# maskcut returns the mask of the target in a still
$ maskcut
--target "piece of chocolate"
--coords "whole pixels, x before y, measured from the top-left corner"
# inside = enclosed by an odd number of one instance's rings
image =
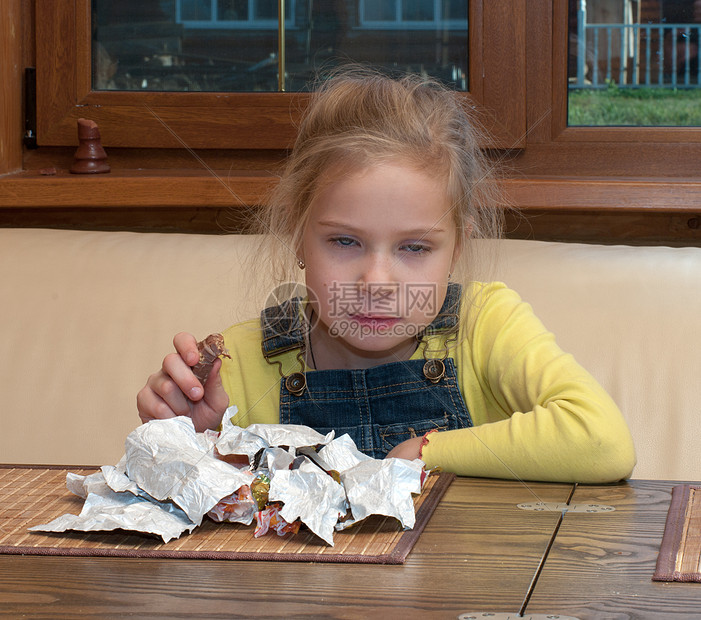
[[[216,333],[208,336],[203,340],[197,343],[197,345],[200,357],[198,363],[191,369],[200,382],[204,385],[216,359],[221,356],[231,359],[229,352],[225,346],[224,339],[221,333]]]

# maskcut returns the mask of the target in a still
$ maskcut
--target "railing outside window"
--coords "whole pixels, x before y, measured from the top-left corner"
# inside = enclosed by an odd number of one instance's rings
[[[701,67],[698,62],[698,45],[701,32],[701,24],[587,24],[580,20],[578,24],[577,44],[577,74],[569,86],[581,88],[605,88],[612,83],[626,87],[699,88],[701,84]]]

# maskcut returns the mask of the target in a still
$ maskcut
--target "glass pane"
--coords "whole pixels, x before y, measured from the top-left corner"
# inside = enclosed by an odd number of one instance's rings
[[[278,90],[278,65],[277,0],[92,0],[93,49],[93,88],[97,90],[246,92]],[[425,72],[463,90],[468,90],[467,61],[468,39],[467,24],[468,0],[285,0],[285,91],[305,91],[319,72],[341,63],[358,62],[384,67],[390,70]]]
[[[107,0],[92,0],[93,40],[93,88],[97,90],[155,91],[217,91],[244,92],[277,90],[277,1],[272,24],[256,21],[248,10],[249,0]]]
[[[351,61],[379,66],[388,70],[423,72],[435,77],[459,90],[468,90],[468,0],[454,0],[447,2],[429,0],[297,0],[296,21],[299,30],[286,33],[287,90],[301,90],[307,87],[309,80],[319,72],[343,62]],[[444,16],[442,7],[447,5],[452,13]],[[304,23],[300,18],[300,13],[310,16]]]
[[[408,21],[432,21],[434,18],[434,4],[433,0],[402,0],[402,19]]]
[[[218,0],[217,11],[217,18],[221,21],[248,20],[248,0]]]
[[[258,19],[271,19],[276,20],[278,13],[278,0],[257,0],[254,2],[256,17]]]
[[[364,4],[364,21],[396,21],[396,4],[397,0],[366,0]]]
[[[465,19],[465,2],[461,0],[443,0],[442,3],[443,19]]]
[[[182,19],[191,20],[212,20],[212,8],[210,0],[182,0],[181,5],[181,9]]]
[[[568,115],[568,124],[575,126],[701,126],[701,69],[698,62],[698,47],[701,30],[701,3],[696,0],[569,0]]]

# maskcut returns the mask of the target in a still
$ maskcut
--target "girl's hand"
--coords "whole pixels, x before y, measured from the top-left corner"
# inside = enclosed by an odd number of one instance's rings
[[[137,406],[142,423],[155,419],[165,419],[183,415],[191,418],[197,431],[217,428],[229,403],[229,398],[223,388],[219,372],[222,362],[217,358],[204,387],[192,372],[191,367],[199,361],[196,337],[187,333],[178,333],[173,340],[176,352],[166,356],[159,371],[149,377],[145,387],[141,389],[137,395]]]
[[[401,458],[409,460],[412,460],[420,458],[421,446],[423,437],[415,437],[401,443],[396,446],[387,454],[386,458]]]

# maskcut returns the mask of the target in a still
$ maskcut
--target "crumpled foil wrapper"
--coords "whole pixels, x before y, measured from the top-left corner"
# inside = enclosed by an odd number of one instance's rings
[[[254,477],[250,471],[238,469],[214,456],[212,447],[195,431],[191,419],[183,416],[165,420],[154,420],[137,428],[128,436],[125,444],[126,474],[141,489],[157,500],[163,501],[170,500],[183,509],[193,523],[200,524],[204,515],[212,509],[221,499],[237,490],[244,484],[250,483]]]
[[[234,405],[228,409],[223,418],[221,431],[216,441],[216,447],[218,452],[223,455],[235,454],[248,456],[250,463],[260,450],[273,446],[286,446],[293,448],[323,444],[328,444],[334,437],[334,432],[323,435],[308,427],[300,425],[266,424],[254,424],[244,428],[233,425],[232,420],[238,410]]]
[[[280,516],[289,523],[299,520],[329,545],[333,546],[333,533],[374,514],[395,517],[406,530],[415,524],[413,495],[421,492],[424,462],[399,459],[376,460],[360,452],[347,434],[334,439],[334,432],[323,435],[308,427],[295,425],[253,425],[243,429],[230,423],[237,407],[230,407],[224,417],[221,432],[197,433],[188,417],[152,421],[137,428],[126,439],[124,456],[116,466],[103,466],[99,472],[85,476],[67,473],[67,489],[86,500],[81,513],[64,515],[47,524],[33,527],[31,531],[105,531],[120,529],[158,535],[166,542],[200,526],[205,514],[219,521],[217,508],[221,501],[262,475],[270,480],[268,502],[278,503]],[[240,457],[247,457],[249,465],[239,463]],[[240,520],[250,524],[250,514]],[[227,456],[236,458],[233,464],[226,461]]]
[[[327,464],[328,468],[339,472],[343,472],[348,469],[363,461],[375,459],[359,451],[349,435],[344,434],[321,448],[318,453],[320,458]]]
[[[271,501],[282,501],[284,505],[280,511],[281,516],[290,524],[299,518],[312,531],[330,545],[333,546],[333,532],[338,519],[346,513],[347,507],[346,496],[343,486],[313,463],[307,461],[302,463],[298,469],[293,470],[287,469],[277,470],[271,479],[269,497]]]
[[[136,495],[130,492],[118,492],[110,489],[101,471],[87,476],[67,474],[67,485],[69,490],[86,499],[79,515],[65,514],[55,519],[48,524],[29,528],[30,531],[61,532],[68,530],[85,531],[109,531],[118,529],[131,530],[159,536],[166,542],[180,536],[186,531],[190,532],[197,526],[187,516],[185,512],[173,504],[157,502],[144,494]]]
[[[415,513],[412,495],[421,493],[421,476],[424,466],[424,462],[418,459],[412,461],[393,458],[384,460],[370,459],[361,461],[352,467],[342,472],[341,477],[353,517],[338,524],[337,529],[344,529],[373,514],[379,514],[396,518],[407,529],[413,528],[415,521]]]

